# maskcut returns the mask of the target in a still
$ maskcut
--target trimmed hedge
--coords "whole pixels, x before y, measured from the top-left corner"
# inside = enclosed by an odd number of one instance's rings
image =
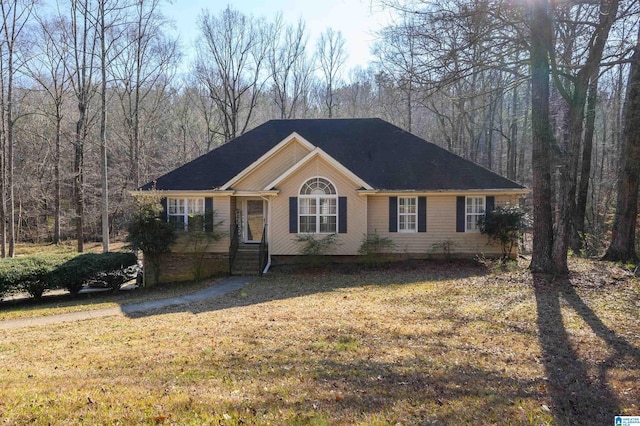
[[[73,294],[78,293],[84,284],[99,274],[122,269],[135,264],[137,260],[133,253],[114,253],[99,254],[89,253],[80,255],[70,254],[58,254],[38,255],[0,260],[0,299],[5,295],[20,292],[26,292],[35,298],[40,298],[45,290],[65,288]]]
[[[132,253],[110,252],[101,254],[88,253],[73,258],[58,267],[50,274],[49,279],[52,288],[66,288],[71,294],[77,294],[82,288],[85,283],[93,278],[100,273],[123,269],[129,266],[136,264],[138,258]]]
[[[33,297],[37,298],[41,297],[44,291],[51,288],[48,279],[51,273],[59,266],[70,260],[75,255],[71,254],[48,254],[46,255],[35,255],[24,257],[2,259],[0,262],[0,295],[11,294],[26,291]]]

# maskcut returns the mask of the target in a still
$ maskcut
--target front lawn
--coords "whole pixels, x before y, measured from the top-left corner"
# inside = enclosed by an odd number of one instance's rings
[[[316,424],[409,425],[413,424],[532,425],[556,424],[596,425],[613,424],[613,414],[640,415],[640,327],[639,316],[640,285],[630,273],[611,265],[581,261],[573,264],[571,282],[548,282],[532,278],[525,268],[504,272],[464,263],[447,264],[429,263],[363,271],[318,270],[313,272],[275,271],[237,292],[197,305],[174,307],[133,317],[113,317],[43,327],[0,331],[0,419],[9,424]]]

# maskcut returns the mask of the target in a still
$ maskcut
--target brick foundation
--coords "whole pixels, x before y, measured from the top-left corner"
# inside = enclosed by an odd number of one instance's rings
[[[224,276],[229,274],[229,258],[228,254],[207,253],[202,254],[186,253],[169,253],[162,255],[160,262],[161,268],[160,278],[159,283],[192,281],[197,279],[201,279],[213,276]],[[146,282],[147,287],[153,285],[155,281],[155,272],[151,266],[145,264]],[[200,273],[198,278],[198,257],[200,257]]]

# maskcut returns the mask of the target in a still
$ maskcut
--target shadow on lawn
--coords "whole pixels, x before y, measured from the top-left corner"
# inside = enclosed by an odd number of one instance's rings
[[[317,266],[306,268],[298,266],[277,268],[263,277],[257,278],[245,288],[231,292],[223,297],[217,297],[200,302],[175,305],[159,309],[125,313],[129,318],[139,318],[169,313],[188,312],[195,314],[232,308],[249,306],[277,300],[282,300],[333,291],[337,289],[368,286],[400,285],[424,281],[439,281],[483,276],[490,272],[486,266],[470,261],[454,261],[450,262],[434,261],[419,261],[415,260],[395,263],[385,266],[364,268],[360,265],[348,264],[337,264]]]
[[[278,383],[289,380],[306,383],[300,389],[300,394],[292,396],[283,391],[266,392],[259,398],[251,400],[245,410],[250,411],[267,407],[277,407],[301,413],[329,413],[333,423],[346,424],[364,414],[381,415],[385,418],[380,424],[419,424],[462,424],[472,417],[479,420],[477,424],[503,424],[505,413],[509,413],[509,422],[521,418],[524,424],[528,414],[520,409],[518,401],[543,397],[537,381],[509,377],[466,365],[455,369],[449,369],[430,364],[423,357],[397,359],[390,362],[373,361],[364,359],[343,359],[339,361],[333,358],[318,362],[292,354],[287,357],[291,362],[270,362],[268,375],[264,379],[265,383]],[[263,371],[265,366],[248,364],[247,371]],[[305,419],[301,419],[300,424],[306,423]]]
[[[599,425],[612,424],[615,416],[620,414],[620,407],[614,393],[607,383],[607,371],[627,356],[640,363],[640,350],[630,344],[606,326],[576,292],[570,280],[548,282],[542,277],[534,276],[534,281],[537,310],[539,335],[542,351],[542,355],[548,381],[548,393],[554,406],[553,412],[558,425]],[[579,359],[579,355],[573,347],[563,321],[561,306],[562,298],[576,312],[602,341],[607,344],[612,355],[605,361],[597,365],[597,374],[590,373],[587,365]]]

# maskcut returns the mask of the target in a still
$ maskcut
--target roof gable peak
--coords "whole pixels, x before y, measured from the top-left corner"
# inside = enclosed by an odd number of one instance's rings
[[[330,155],[320,148],[316,147],[308,154],[294,165],[287,170],[272,182],[266,186],[264,190],[269,190],[275,187],[314,158],[319,157],[326,161],[351,180],[362,188],[369,190],[375,189],[374,188]]]
[[[220,187],[220,190],[226,190],[231,188],[235,184],[258,168],[264,162],[275,155],[289,144],[297,142],[299,143],[310,151],[313,151],[316,147],[295,131],[270,149],[247,167]]]

